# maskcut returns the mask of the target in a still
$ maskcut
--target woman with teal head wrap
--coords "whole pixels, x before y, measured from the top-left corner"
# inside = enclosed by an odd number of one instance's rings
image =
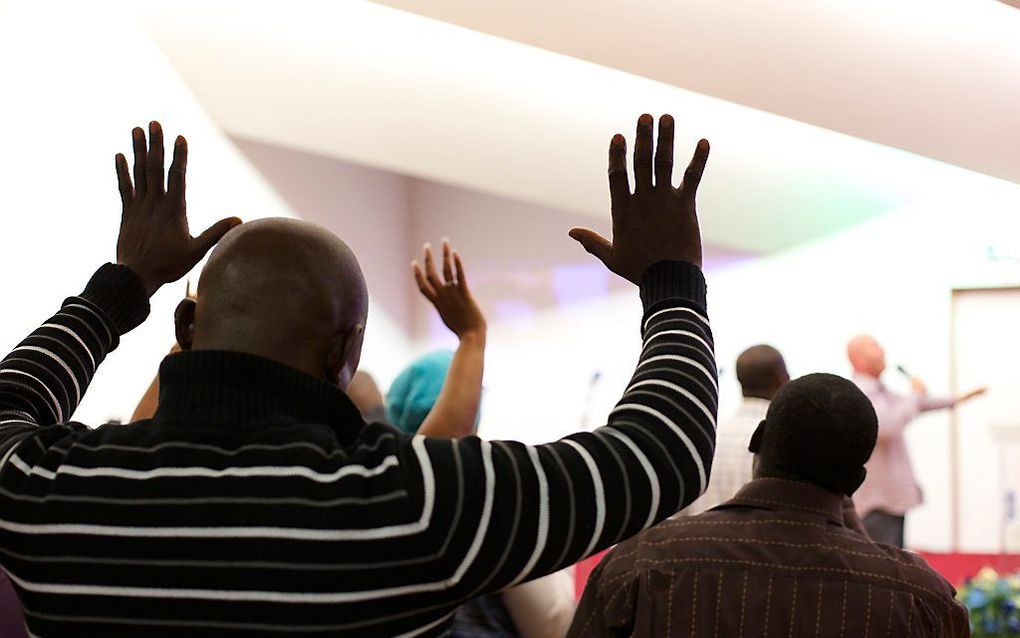
[[[441,350],[428,353],[415,360],[396,377],[386,396],[386,412],[388,421],[398,429],[408,435],[416,434],[439,399],[455,356],[453,351]],[[479,414],[476,410],[473,430],[477,428]]]
[[[418,434],[453,438],[471,435],[477,427],[483,376],[486,333],[486,321],[469,290],[460,257],[443,241],[443,277],[437,272],[431,249],[427,244],[424,251],[424,269],[417,261],[413,263],[414,274],[420,291],[436,308],[442,321],[459,339],[458,350],[432,352],[418,358],[397,376],[385,398],[388,421],[407,435]]]

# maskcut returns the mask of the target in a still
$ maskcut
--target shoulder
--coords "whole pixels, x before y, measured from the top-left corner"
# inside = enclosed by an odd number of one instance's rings
[[[955,599],[956,593],[956,588],[931,567],[923,557],[913,552],[892,547],[879,545],[889,556],[902,563],[910,566],[913,577],[920,583],[925,585],[937,595]]]
[[[597,568],[598,579],[608,583],[619,584],[626,582],[628,578],[637,578],[639,574],[652,568],[664,559],[668,559],[676,553],[677,543],[682,542],[685,549],[690,549],[692,545],[699,543],[699,539],[691,537],[700,535],[698,522],[713,518],[711,511],[694,516],[675,516],[643,531],[619,544],[604,557]]]
[[[880,552],[886,560],[884,568],[871,561],[873,575],[881,580],[885,586],[911,594],[923,605],[944,616],[958,615],[962,604],[957,600],[955,587],[932,568],[924,558],[912,552],[889,546],[872,543],[872,547]]]

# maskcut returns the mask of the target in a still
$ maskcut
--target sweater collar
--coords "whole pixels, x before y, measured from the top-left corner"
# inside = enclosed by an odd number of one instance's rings
[[[287,422],[298,423],[316,423],[330,426],[337,434],[342,443],[352,441],[364,426],[364,421],[352,401],[337,387],[298,370],[262,357],[244,353],[227,351],[202,350],[173,354],[163,360],[159,372],[160,394],[154,421],[176,425],[216,425],[249,427]]]

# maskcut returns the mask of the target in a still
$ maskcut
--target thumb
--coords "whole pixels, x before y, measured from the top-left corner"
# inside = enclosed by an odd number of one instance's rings
[[[593,255],[609,268],[612,254],[612,243],[607,239],[595,231],[588,228],[580,227],[576,227],[569,230],[569,236],[580,243],[587,252]]]
[[[212,247],[216,245],[228,231],[241,224],[243,221],[236,217],[230,217],[218,221],[194,239],[194,248],[197,258],[201,259]]]

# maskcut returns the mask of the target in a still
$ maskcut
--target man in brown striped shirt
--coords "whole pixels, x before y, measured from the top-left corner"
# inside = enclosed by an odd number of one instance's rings
[[[733,638],[808,636],[859,638],[961,637],[970,635],[966,609],[954,598],[954,589],[915,554],[875,543],[848,527],[842,508],[843,495],[851,495],[865,478],[864,466],[876,442],[878,423],[868,399],[849,381],[832,375],[814,374],[790,383],[779,393],[751,441],[750,450],[756,453],[755,476],[733,499],[701,515],[667,521],[623,543],[606,556],[590,578],[569,636],[711,636]]]

